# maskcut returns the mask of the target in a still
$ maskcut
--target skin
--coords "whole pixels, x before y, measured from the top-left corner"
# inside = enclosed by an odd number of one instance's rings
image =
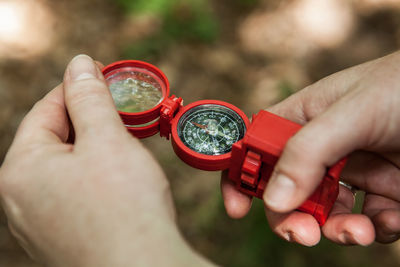
[[[168,182],[160,168],[146,149],[128,134],[115,109],[111,96],[97,65],[88,56],[77,56],[68,66],[63,83],[35,105],[22,122],[12,145],[0,170],[0,194],[3,208],[6,213],[10,230],[30,256],[46,266],[165,266],[207,266],[211,264],[191,250],[180,235],[175,222],[175,213]],[[324,235],[336,243],[368,245],[375,240],[385,243],[397,241],[400,231],[400,183],[399,174],[400,156],[398,152],[400,147],[400,91],[396,88],[399,83],[400,52],[333,75],[309,87],[268,110],[306,126],[288,142],[265,192],[266,214],[271,227],[280,236],[290,241],[312,246],[320,240],[320,227],[310,215],[294,211],[316,187],[326,168],[344,156],[351,154],[350,160],[343,174],[343,180],[367,192],[362,214],[350,214],[355,199],[349,190],[342,188],[330,217],[322,229]],[[227,178],[223,176],[222,189],[227,211],[232,218],[242,218],[250,209],[251,199],[235,190]],[[275,193],[286,192],[284,200]],[[71,143],[71,131],[75,138]]]
[[[389,243],[398,240],[400,235],[400,76],[400,51],[387,56],[334,74],[302,90],[267,110],[305,126],[288,141],[281,157],[277,163],[263,196],[266,215],[270,226],[276,234],[289,241],[311,246],[318,243],[322,234],[334,242],[346,245],[369,245],[375,240],[382,243]],[[349,155],[349,160],[341,176],[343,181],[357,187],[366,193],[361,214],[351,214],[354,203],[354,197],[350,190],[341,186],[339,196],[325,225],[320,229],[315,219],[310,215],[295,211],[315,189],[321,180],[327,167],[331,166],[345,155]],[[251,205],[251,199],[236,190],[224,173],[221,184],[227,213],[234,218],[240,218],[246,215]]]
[[[141,266],[210,266],[208,262],[192,251],[180,235],[175,222],[175,213],[168,182],[163,172],[148,151],[142,146],[140,142],[129,135],[121,121],[101,72],[92,59],[87,56],[78,56],[71,61],[66,71],[63,84],[54,89],[33,107],[21,124],[0,171],[0,192],[2,204],[8,219],[9,228],[20,244],[33,259],[47,266]],[[74,143],[68,142],[72,125],[75,133]]]

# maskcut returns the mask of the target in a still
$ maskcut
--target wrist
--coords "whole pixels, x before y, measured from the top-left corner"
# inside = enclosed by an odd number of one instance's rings
[[[115,267],[124,266],[213,266],[207,260],[191,249],[180,233],[175,224],[171,223],[163,223],[162,222],[152,224],[151,227],[143,227],[142,231],[132,235],[128,233],[125,235],[118,235],[118,238],[108,242],[106,245],[100,244],[89,253],[80,257],[76,257],[71,261],[64,261],[62,265],[55,265],[60,267],[69,266],[87,267],[90,266],[102,267],[115,266]]]

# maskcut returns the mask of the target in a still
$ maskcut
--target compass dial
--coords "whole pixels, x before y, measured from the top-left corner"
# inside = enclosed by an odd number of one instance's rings
[[[244,121],[236,112],[229,108],[221,105],[213,104],[205,104],[203,105],[197,106],[189,110],[179,119],[178,126],[178,135],[182,141],[187,147],[196,152],[207,155],[221,155],[230,152],[233,144],[243,138],[246,130],[246,126]]]

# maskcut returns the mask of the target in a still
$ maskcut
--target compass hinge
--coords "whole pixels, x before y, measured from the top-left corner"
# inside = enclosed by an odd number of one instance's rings
[[[183,102],[182,98],[179,97],[179,98],[174,95],[172,95],[164,101],[164,102],[161,109],[160,121],[160,136],[165,138],[169,140],[171,132],[171,121],[182,106]]]

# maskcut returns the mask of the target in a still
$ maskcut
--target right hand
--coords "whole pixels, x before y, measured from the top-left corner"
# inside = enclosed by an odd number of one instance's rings
[[[267,110],[305,126],[289,140],[269,182],[264,195],[267,217],[272,229],[284,239],[309,246],[317,244],[320,239],[320,229],[316,221],[311,215],[295,211],[312,193],[320,182],[327,168],[345,156],[351,154],[349,161],[342,174],[342,180],[366,192],[362,214],[351,214],[355,198],[349,190],[341,186],[339,196],[326,223],[322,228],[323,234],[329,239],[340,244],[351,244],[368,245],[375,240],[382,243],[395,242],[400,236],[400,52],[348,69],[330,76],[308,87]],[[250,209],[251,199],[237,191],[227,177],[222,177],[222,189],[226,210],[231,217],[238,218],[245,216]]]

